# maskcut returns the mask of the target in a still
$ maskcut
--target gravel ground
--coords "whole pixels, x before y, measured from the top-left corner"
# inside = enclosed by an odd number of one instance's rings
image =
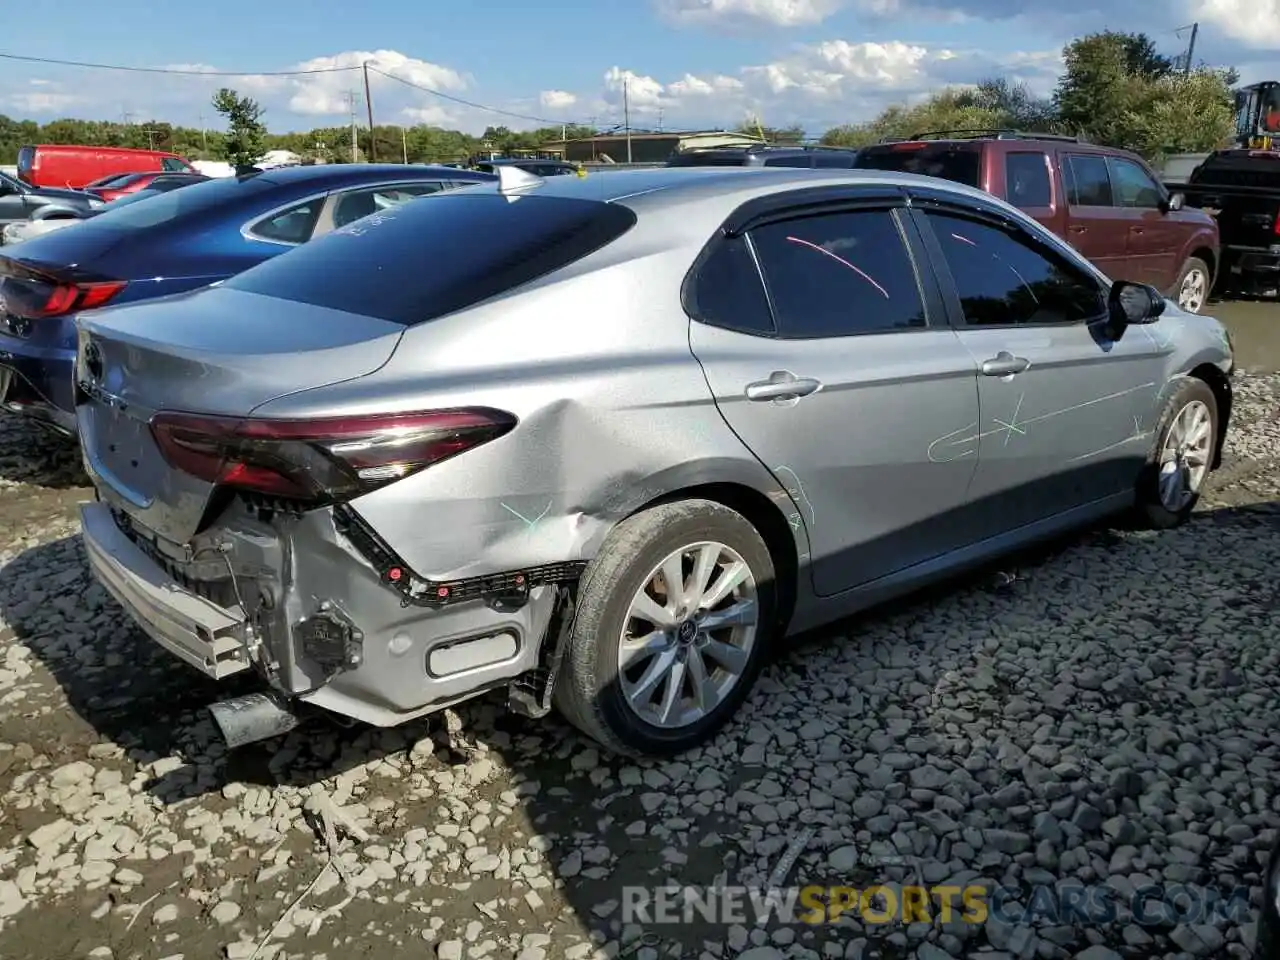
[[[1280,565],[1280,376],[1245,376],[1227,458],[1193,524],[1169,534],[1100,530],[857,623],[805,642],[769,668],[742,718],[707,748],[676,763],[630,765],[603,756],[561,722],[512,719],[492,700],[395,731],[319,727],[226,755],[202,706],[228,693],[151,646],[87,576],[73,506],[89,495],[72,452],[13,419],[0,419],[0,947],[5,959],[422,957],[571,958],[984,957],[988,960],[1243,957],[1251,928],[1228,923],[960,924],[781,926],[690,924],[641,928],[620,922],[623,885],[763,884],[803,826],[813,830],[791,872],[792,883],[856,884],[921,876],[927,884],[1106,884],[1122,894],[1162,880],[1192,887],[1247,885],[1257,906],[1260,864],[1280,825],[1280,662],[1275,574]]]

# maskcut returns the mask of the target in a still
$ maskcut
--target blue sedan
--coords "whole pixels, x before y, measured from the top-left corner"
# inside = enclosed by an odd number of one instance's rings
[[[24,240],[0,253],[0,408],[28,416],[69,436],[75,433],[73,370],[76,344],[74,313],[189,291],[227,278],[362,217],[421,195],[497,179],[492,174],[441,167],[372,164],[289,167],[200,183],[103,212],[65,229]]]

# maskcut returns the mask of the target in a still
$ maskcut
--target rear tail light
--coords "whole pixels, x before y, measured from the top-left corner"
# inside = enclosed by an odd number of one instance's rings
[[[101,307],[113,300],[127,285],[127,281],[70,281],[0,258],[0,290],[7,313],[22,319],[39,319],[63,316],[73,312]]]
[[[928,142],[901,142],[892,145],[890,149],[894,151],[907,151],[924,149],[928,146]]]
[[[240,419],[162,412],[153,417],[150,427],[166,460],[173,467],[208,483],[318,505],[345,502],[507,434],[518,422],[510,413],[482,408],[467,408],[414,413],[308,420]]]
[[[1280,238],[1280,211],[1278,211],[1273,225],[1273,234]]]

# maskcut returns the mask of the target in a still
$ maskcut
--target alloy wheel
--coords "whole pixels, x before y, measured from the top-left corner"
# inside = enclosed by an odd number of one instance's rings
[[[741,554],[722,543],[707,540],[676,549],[652,569],[630,603],[619,644],[619,680],[624,699],[631,711],[644,722],[663,729],[680,729],[701,721],[728,697],[745,673],[758,635],[759,606],[754,574]]]
[[[1201,268],[1193,267],[1185,276],[1180,287],[1177,300],[1179,308],[1190,313],[1199,313],[1206,301],[1208,282],[1207,276]]]
[[[1208,406],[1200,400],[1192,400],[1181,409],[1170,424],[1160,455],[1158,481],[1161,504],[1169,511],[1176,513],[1184,509],[1198,492],[1208,469],[1213,439],[1213,422]]]

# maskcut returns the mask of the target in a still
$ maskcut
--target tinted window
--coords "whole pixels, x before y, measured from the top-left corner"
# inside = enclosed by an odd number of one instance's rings
[[[857,155],[850,151],[816,151],[814,155],[814,166],[820,168],[842,168],[847,169],[853,167]]]
[[[746,154],[741,151],[722,152],[718,151],[697,151],[677,155],[668,160],[667,166],[740,166],[745,165],[747,161]]]
[[[424,182],[419,184],[390,186],[348,192],[338,200],[334,213],[334,227],[342,227],[361,218],[402,203],[419,196],[439,191],[443,186],[437,182]]]
[[[236,177],[220,178],[195,184],[186,189],[170,191],[149,197],[145,202],[107,210],[78,226],[77,231],[102,230],[125,231],[148,228],[171,222],[181,217],[201,213],[267,189],[270,185],[257,180],[254,175],[241,178]]]
[[[811,155],[795,155],[791,156],[768,157],[764,162],[764,166],[776,166],[809,168],[813,166],[813,161]]]
[[[506,292],[566,266],[617,239],[635,224],[635,213],[622,205],[587,200],[527,195],[513,203],[502,195],[447,192],[428,202],[402,204],[332,232],[226,281],[226,287],[412,325],[451,313]]]
[[[977,187],[980,180],[980,153],[976,147],[965,148],[916,142],[910,142],[886,147],[869,148],[861,153],[853,166],[860,168],[904,172],[941,178]]]
[[[1109,161],[1114,182],[1116,204],[1123,207],[1158,208],[1163,196],[1162,191],[1144,170],[1137,164],[1131,161],[1112,157]]]
[[[1023,239],[989,225],[939,213],[928,213],[959,295],[967,323],[981,325],[1010,325],[1075,322],[1095,319],[1105,312],[1105,302],[1099,284],[1057,257],[1037,249]]]
[[[1110,206],[1112,202],[1112,194],[1106,160],[1102,157],[1074,155],[1067,158],[1072,172],[1071,185],[1071,195],[1068,199],[1070,206]]]
[[[1052,206],[1052,192],[1046,156],[1043,152],[1019,152],[1006,155],[1006,190],[1008,202],[1023,208]]]
[[[20,149],[17,162],[17,168],[20,176],[25,176],[29,174],[33,164],[35,151],[33,147],[27,146]]]
[[[773,322],[760,274],[745,240],[740,237],[721,239],[706,260],[702,262],[690,287],[686,308],[692,316],[705,323],[749,333],[772,334]]]
[[[824,215],[765,225],[751,232],[781,336],[791,338],[816,338],[891,331],[925,326],[924,310],[914,270],[895,219],[890,211],[867,211]]]
[[[166,171],[175,172],[185,172],[188,168],[184,162],[175,158],[162,158],[162,169]]]
[[[310,238],[324,202],[324,198],[318,198],[291,207],[257,223],[250,229],[250,233],[261,239],[287,243],[304,243]]]

